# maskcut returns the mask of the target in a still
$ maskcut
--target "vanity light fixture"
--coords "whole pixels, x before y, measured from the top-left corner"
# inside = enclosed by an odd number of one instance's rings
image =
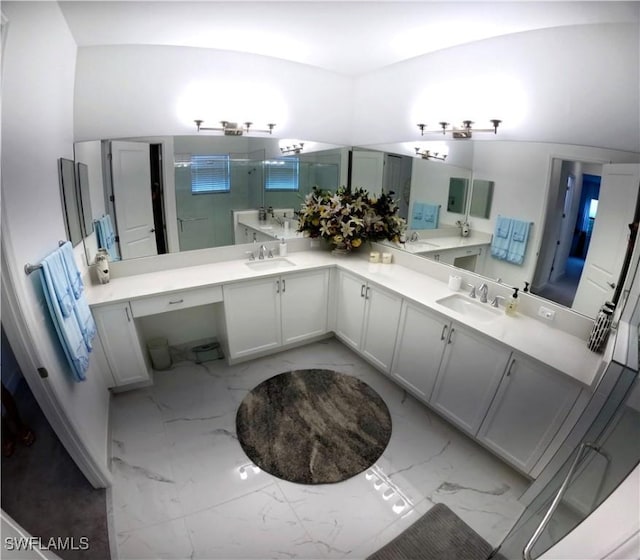
[[[415,147],[416,156],[417,155],[423,159],[430,160],[434,160],[445,161],[447,157],[447,154],[441,154],[438,152],[432,152],[429,150],[423,150],[421,151],[419,147]]]
[[[194,120],[198,132],[203,131],[222,131],[225,136],[241,136],[245,133],[249,133],[252,122],[244,122],[242,126],[237,123],[228,121],[220,121],[221,127],[203,127],[202,125],[205,121],[198,119]],[[267,124],[268,129],[251,129],[252,132],[259,132],[272,134],[273,129],[276,125],[272,123]]]
[[[462,121],[462,125],[458,127],[454,126],[447,122],[439,121],[440,129],[432,130],[428,130],[426,124],[420,123],[417,125],[420,130],[422,136],[426,133],[442,133],[443,135],[450,131],[454,139],[467,139],[472,138],[473,132],[493,132],[495,135],[499,126],[502,121],[498,119],[491,119],[492,127],[483,129],[477,128],[472,128],[474,122],[470,120],[466,120]]]
[[[282,147],[280,148],[281,152],[283,155],[287,155],[300,154],[303,149],[304,144],[305,143],[301,142],[298,144],[294,144],[291,146]]]

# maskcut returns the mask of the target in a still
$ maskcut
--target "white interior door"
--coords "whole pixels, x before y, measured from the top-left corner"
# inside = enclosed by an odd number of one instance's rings
[[[584,268],[572,308],[581,313],[593,317],[604,302],[612,298],[621,270],[627,248],[629,232],[628,224],[633,221],[640,185],[640,164],[606,164],[603,168],[598,207]]]
[[[352,153],[352,168],[351,185],[353,189],[359,188],[363,188],[367,190],[373,195],[377,195],[381,193],[382,189],[384,162],[384,152],[354,150]]]
[[[114,198],[114,202],[121,255],[123,259],[157,255],[157,249],[151,195],[150,158],[150,149],[149,144],[141,142],[131,142],[113,141],[111,146],[112,158],[112,174]]]

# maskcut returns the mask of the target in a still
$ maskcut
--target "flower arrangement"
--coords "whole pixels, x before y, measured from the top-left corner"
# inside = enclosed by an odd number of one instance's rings
[[[398,207],[392,197],[393,192],[383,193],[377,197],[371,196],[366,189],[360,188],[349,190],[341,186],[335,193],[315,188],[306,196],[299,212],[298,231],[309,237],[326,239],[336,247],[349,251],[360,246],[365,240],[374,241],[386,239],[398,242],[406,227],[406,221],[398,215]]]

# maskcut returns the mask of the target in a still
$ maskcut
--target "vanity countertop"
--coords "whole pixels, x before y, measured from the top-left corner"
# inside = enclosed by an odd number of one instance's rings
[[[290,222],[290,227],[287,229],[282,225],[271,219],[265,222],[260,222],[255,215],[247,214],[238,217],[238,224],[245,226],[271,237],[275,240],[285,238],[285,239],[302,238],[304,233],[300,232],[297,232],[297,220],[289,218],[286,219]]]
[[[435,237],[422,238],[414,242],[406,242],[402,248],[407,251],[415,254],[436,253],[448,250],[463,248],[468,248],[486,246],[491,243],[491,235],[481,236],[475,236],[463,237],[459,235],[457,236]]]
[[[86,286],[87,300],[92,307],[208,286],[215,286],[238,281],[269,277],[326,267],[335,267],[361,276],[367,280],[392,291],[443,316],[484,334],[571,377],[588,388],[594,389],[597,382],[602,356],[589,351],[585,340],[555,328],[546,325],[535,319],[521,314],[511,317],[501,314],[489,322],[482,322],[462,315],[436,302],[452,293],[446,283],[398,264],[369,263],[363,256],[336,257],[325,251],[304,251],[291,254],[286,258],[294,264],[282,268],[258,271],[248,268],[246,259],[233,260],[112,279],[108,284]]]

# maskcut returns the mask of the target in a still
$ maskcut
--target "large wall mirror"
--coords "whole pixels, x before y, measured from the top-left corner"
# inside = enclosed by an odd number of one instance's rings
[[[270,219],[282,226],[286,218],[288,235],[294,236],[296,227],[292,222],[294,212],[314,186],[330,189],[346,183],[348,150],[339,146],[306,142],[302,152],[291,154],[282,153],[279,140],[268,137],[235,137],[197,135],[185,136],[101,140],[76,143],[76,160],[87,167],[92,203],[87,221],[96,225],[96,235],[85,239],[87,262],[92,262],[99,247],[106,248],[113,261],[152,256],[165,253],[226,246],[231,244],[276,239],[276,228],[263,225],[247,237],[238,225],[238,219],[252,229],[259,208],[271,209]]]
[[[608,161],[632,162],[640,159],[639,155],[579,146],[504,141],[454,141],[447,162],[426,160],[412,156],[405,144],[349,148],[324,144],[309,152],[285,156],[280,151],[278,139],[258,137],[180,136],[76,143],[76,160],[88,166],[92,219],[97,233],[85,238],[88,261],[91,262],[97,250],[98,222],[109,217],[118,242],[117,260],[238,243],[276,239],[274,231],[251,229],[259,207],[272,207],[279,224],[289,220],[289,232],[295,232],[292,214],[315,184],[325,189],[351,183],[372,190],[394,191],[411,231],[415,228],[421,239],[437,243],[433,236],[461,237],[460,223],[469,222],[469,239],[476,240],[483,249],[473,258],[447,258],[447,255],[433,251],[417,251],[414,245],[409,250],[425,258],[438,257],[441,262],[457,265],[508,285],[523,288],[528,283],[532,293],[593,317],[599,304],[575,302],[599,222],[600,237],[626,227],[626,217],[612,223],[610,217],[596,216],[597,201],[608,194],[598,190]],[[497,260],[491,256],[491,241],[498,215],[521,219],[532,224],[522,265]],[[435,223],[412,228],[412,212],[422,204],[422,208],[438,208]],[[638,195],[637,185],[624,196],[626,208],[634,208]],[[212,183],[200,193],[193,179],[198,173]],[[604,293],[586,297],[596,301],[610,299]],[[626,237],[621,238],[619,250],[624,261]],[[451,186],[456,185],[456,203],[451,207]],[[145,178],[127,179],[130,170]],[[220,160],[206,160],[212,156],[228,156]],[[291,179],[294,176],[298,185],[293,189]],[[146,185],[142,191],[136,185]]]

